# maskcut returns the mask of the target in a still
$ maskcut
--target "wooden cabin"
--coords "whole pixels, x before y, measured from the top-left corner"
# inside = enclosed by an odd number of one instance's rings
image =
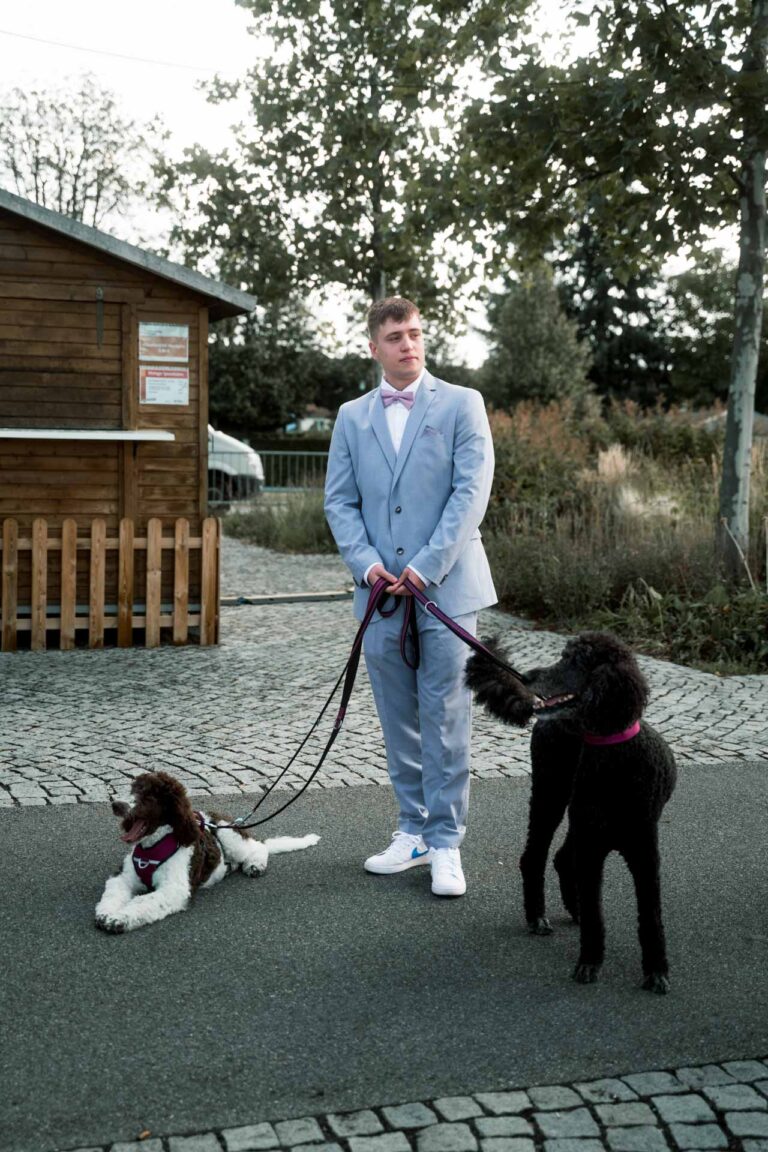
[[[0,522],[2,526],[2,648],[89,645],[200,641],[207,644],[218,640],[218,523],[207,517],[207,461],[208,439],[207,343],[210,322],[247,313],[257,303],[251,296],[0,189]]]

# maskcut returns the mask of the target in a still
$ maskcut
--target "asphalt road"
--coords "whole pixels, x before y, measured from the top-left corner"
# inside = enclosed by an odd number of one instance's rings
[[[235,876],[199,897],[190,911],[131,934],[110,938],[93,927],[93,907],[123,852],[106,804],[2,811],[3,944],[0,1065],[0,1149],[27,1152],[132,1139],[142,1130],[179,1132],[480,1091],[751,1056],[768,1050],[768,875],[765,831],[768,812],[768,775],[764,764],[684,769],[662,830],[665,911],[674,991],[666,999],[642,992],[632,893],[622,863],[613,857],[606,873],[608,957],[600,984],[583,988],[570,981],[578,931],[565,923],[551,889],[556,935],[530,939],[522,926],[517,860],[525,829],[529,781],[493,780],[473,784],[472,825],[463,854],[470,890],[464,900],[440,901],[430,895],[428,868],[385,879],[366,875],[360,862],[389,838],[394,810],[389,788],[367,787],[308,793],[275,827],[275,834],[321,833],[319,847],[273,860],[260,880]]]

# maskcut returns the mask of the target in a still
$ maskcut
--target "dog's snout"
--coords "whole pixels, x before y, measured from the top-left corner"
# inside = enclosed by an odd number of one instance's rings
[[[130,810],[130,807],[128,803],[124,801],[116,801],[111,804],[113,814],[119,818],[124,818]]]

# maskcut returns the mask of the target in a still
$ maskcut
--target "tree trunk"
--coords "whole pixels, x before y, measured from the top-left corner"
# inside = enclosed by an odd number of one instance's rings
[[[745,577],[749,543],[749,497],[755,390],[762,322],[765,255],[765,222],[766,204],[765,185],[764,108],[744,114],[744,162],[741,175],[740,222],[740,252],[735,299],[735,325],[719,508],[718,557],[725,575],[732,581]],[[768,50],[768,0],[752,0],[751,34],[745,52],[743,71],[765,75]]]

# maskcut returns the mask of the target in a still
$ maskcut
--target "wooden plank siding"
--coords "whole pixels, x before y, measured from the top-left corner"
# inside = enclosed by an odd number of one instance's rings
[[[61,542],[65,521],[73,521],[64,534],[109,539],[118,537],[121,519],[128,516],[138,537],[146,536],[150,520],[186,521],[188,537],[199,538],[207,511],[207,370],[208,300],[197,292],[101,250],[0,208],[0,427],[94,431],[155,429],[173,433],[174,441],[128,443],[81,440],[0,439],[0,520],[13,519],[23,537],[33,539],[33,522],[44,518],[48,542]],[[55,544],[47,549],[47,567],[32,590],[32,565],[26,556],[14,576],[20,606],[45,598],[45,586],[66,588],[62,645],[73,643],[70,604],[88,602],[93,586],[101,590],[94,599],[117,604],[120,590],[119,549],[98,546],[97,562],[79,548],[75,558]],[[138,398],[138,325],[143,322],[189,325],[189,405],[141,405]],[[153,598],[164,603],[180,600],[173,554],[165,547],[149,559]],[[203,592],[199,565],[191,565],[184,594],[190,603],[200,603]],[[147,552],[139,549],[133,556],[132,578],[138,591],[147,585]],[[216,632],[218,605],[211,602],[213,577],[208,576],[206,638]],[[43,643],[38,609],[32,636],[37,647]],[[122,620],[120,643],[130,643],[130,625]],[[103,635],[103,621],[92,620],[94,637]],[[187,546],[178,543],[180,566]]]

